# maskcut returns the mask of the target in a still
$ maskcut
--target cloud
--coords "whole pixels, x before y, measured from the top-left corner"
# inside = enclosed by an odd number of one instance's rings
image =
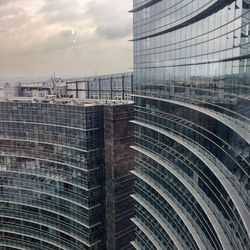
[[[76,0],[63,0],[57,1],[59,0],[44,0],[44,4],[41,8],[38,13],[41,14],[43,18],[46,22],[51,24],[60,23],[68,24],[70,21],[70,23],[83,20],[84,16],[84,12],[81,5],[80,1]]]
[[[6,5],[4,8],[0,8],[0,49],[0,55],[7,54],[14,54],[16,53],[25,46],[28,45],[30,40],[28,36],[29,32],[30,24],[32,22],[32,18],[27,11],[17,6],[11,7],[10,5]]]
[[[130,20],[128,22],[128,15],[127,11],[130,6],[128,3],[130,1],[122,1],[116,2],[108,0],[49,0],[44,0],[44,4],[40,9],[38,13],[48,24],[67,25],[71,24],[81,28],[84,27],[90,26],[96,30],[96,35],[97,35],[105,39],[117,39],[125,37],[132,34],[132,24]]]
[[[103,25],[99,25],[96,30],[97,34],[98,34],[103,37],[108,39],[112,39],[123,38],[131,34],[131,28],[126,25],[120,25],[116,23],[111,23],[113,24]]]
[[[0,8],[5,5],[9,3],[9,0],[1,0],[0,3]]]
[[[0,79],[2,75],[35,75],[50,74],[55,70],[58,74],[69,75],[92,75],[96,70],[99,74],[126,71],[132,66],[132,44],[128,42],[132,27],[131,16],[127,11],[132,8],[132,0],[121,1],[105,0],[38,0],[34,1],[26,0],[13,0],[8,5],[9,0],[0,2],[0,11]]]
[[[18,7],[12,8],[10,7],[0,8],[0,27],[1,27],[5,29],[15,29],[18,27],[20,28],[21,26],[26,24],[30,21],[30,17],[28,13],[23,9]]]
[[[132,34],[132,24],[131,19],[128,18],[129,14],[127,12],[130,7],[130,1],[121,1],[97,0],[90,0],[86,6],[86,15],[90,17],[93,21],[93,22],[96,27],[96,34],[106,39],[113,39],[124,38]]]

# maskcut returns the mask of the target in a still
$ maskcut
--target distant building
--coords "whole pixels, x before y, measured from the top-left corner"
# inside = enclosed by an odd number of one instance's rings
[[[6,83],[1,86],[0,87],[0,97],[7,97],[5,98],[16,96],[20,96],[21,94],[21,88],[19,84],[12,84]]]
[[[106,75],[102,75],[87,77],[81,79],[65,80],[67,85],[67,93],[77,98],[95,99],[122,100],[131,100],[131,95],[133,91],[133,73],[129,72],[127,73],[123,73]]]
[[[130,71],[130,73],[123,73],[106,75],[96,76],[74,79],[61,79],[51,80],[43,82],[33,82],[21,83],[18,92],[14,93],[13,92],[13,96],[34,97],[45,97],[52,94],[62,97],[68,97],[86,99],[93,99],[116,100],[131,100],[131,95],[133,92],[133,75]]]
[[[62,80],[59,80],[55,81],[36,82],[30,83],[22,83],[20,84],[21,90],[20,96],[27,97],[45,97],[49,95],[54,95],[66,97],[67,95],[67,90],[66,83]]]
[[[133,152],[129,147],[132,142],[133,131],[129,120],[133,119],[133,106],[132,102],[110,101],[88,101],[80,99],[52,98],[19,98],[0,99],[0,249],[14,249],[58,250],[65,249],[69,250],[132,249],[129,243],[133,238],[134,226],[129,218],[133,216],[133,200],[131,199],[133,176],[130,172],[133,166]]]

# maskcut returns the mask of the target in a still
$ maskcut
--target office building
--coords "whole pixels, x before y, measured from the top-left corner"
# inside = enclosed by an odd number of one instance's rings
[[[55,79],[50,80],[41,82],[26,82],[20,83],[19,87],[20,91],[20,94],[15,96],[28,97],[45,97],[49,95],[56,95],[62,97],[66,97],[68,96],[66,83],[61,79]]]
[[[130,219],[133,215],[133,200],[130,196],[132,189],[133,175],[129,172],[133,166],[133,154],[129,146],[132,142],[132,128],[129,120],[133,119],[133,106],[132,102],[98,101],[94,102],[80,99],[52,98],[48,99],[40,98],[17,98],[0,99],[0,249],[6,250],[12,249],[63,250],[130,249],[129,243],[133,238],[134,225]]]
[[[114,74],[93,76],[80,78],[66,79],[52,79],[47,81],[39,82],[24,82],[17,85],[13,85],[12,88],[16,89],[16,93],[8,91],[8,97],[14,96],[33,97],[45,97],[48,95],[55,95],[63,97],[68,97],[84,99],[92,99],[115,100],[131,100],[131,95],[133,92],[133,73],[128,72]],[[4,92],[0,90],[0,95]]]
[[[136,249],[203,249],[250,250],[250,166],[249,162],[250,144],[250,47],[249,38],[250,2],[246,0],[145,0],[134,0],[133,14],[134,18],[134,72],[135,130],[135,143],[133,147],[136,153],[134,174],[136,178],[134,199],[136,203],[136,216],[132,219],[136,227],[136,239],[132,243]]]
[[[0,85],[0,98],[3,97],[7,97],[20,96],[20,92],[21,88],[19,84],[14,85],[7,83]]]
[[[67,89],[67,93],[74,96],[76,98],[96,99],[121,100],[131,100],[131,95],[133,91],[133,73],[129,72],[125,72],[123,73],[112,74],[106,75],[99,75],[76,79],[66,79]]]

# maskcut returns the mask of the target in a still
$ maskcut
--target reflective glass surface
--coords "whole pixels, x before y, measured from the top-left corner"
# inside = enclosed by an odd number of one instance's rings
[[[146,246],[150,249],[155,249],[160,242],[167,249],[175,249],[179,243],[183,249],[250,249],[250,165],[249,161],[250,147],[250,54],[249,34],[250,4],[248,0],[211,0],[183,0],[141,1],[134,1],[133,13],[134,17],[134,97],[136,109],[135,130],[135,145],[136,157],[134,173],[137,177],[135,193],[137,203],[135,219],[142,221],[146,220],[152,222],[137,225],[137,237],[134,243],[140,246]],[[164,215],[161,222],[158,226],[159,215]],[[147,210],[147,206],[153,208]]]
[[[1,101],[0,106],[0,230],[0,246],[10,246],[25,249],[73,249],[77,250],[102,248],[103,222],[102,216],[103,210],[102,177],[102,168],[103,164],[101,131],[102,117],[102,107],[97,105],[86,107],[75,105],[66,105],[27,101]]]

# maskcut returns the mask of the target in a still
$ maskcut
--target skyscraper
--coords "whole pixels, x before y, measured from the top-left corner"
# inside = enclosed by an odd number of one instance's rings
[[[130,148],[133,133],[129,120],[133,118],[133,105],[127,102],[113,101],[90,101],[79,99],[60,99],[26,98],[16,97],[16,98],[0,100],[0,249],[6,250],[13,249],[84,250],[107,249],[130,249],[129,243],[133,238],[134,227],[130,219],[133,214],[133,201],[131,197],[133,176],[129,171],[133,165],[133,155]]]
[[[249,36],[250,2],[245,0],[149,0],[145,1],[134,0],[134,7],[132,11],[134,15],[134,72],[135,130],[135,144],[133,148],[136,153],[134,174],[136,177],[134,198],[136,202],[136,214],[133,221],[136,226],[136,240],[132,242],[136,249],[220,249],[229,250],[250,249],[250,167],[249,163],[250,143],[250,50]]]

